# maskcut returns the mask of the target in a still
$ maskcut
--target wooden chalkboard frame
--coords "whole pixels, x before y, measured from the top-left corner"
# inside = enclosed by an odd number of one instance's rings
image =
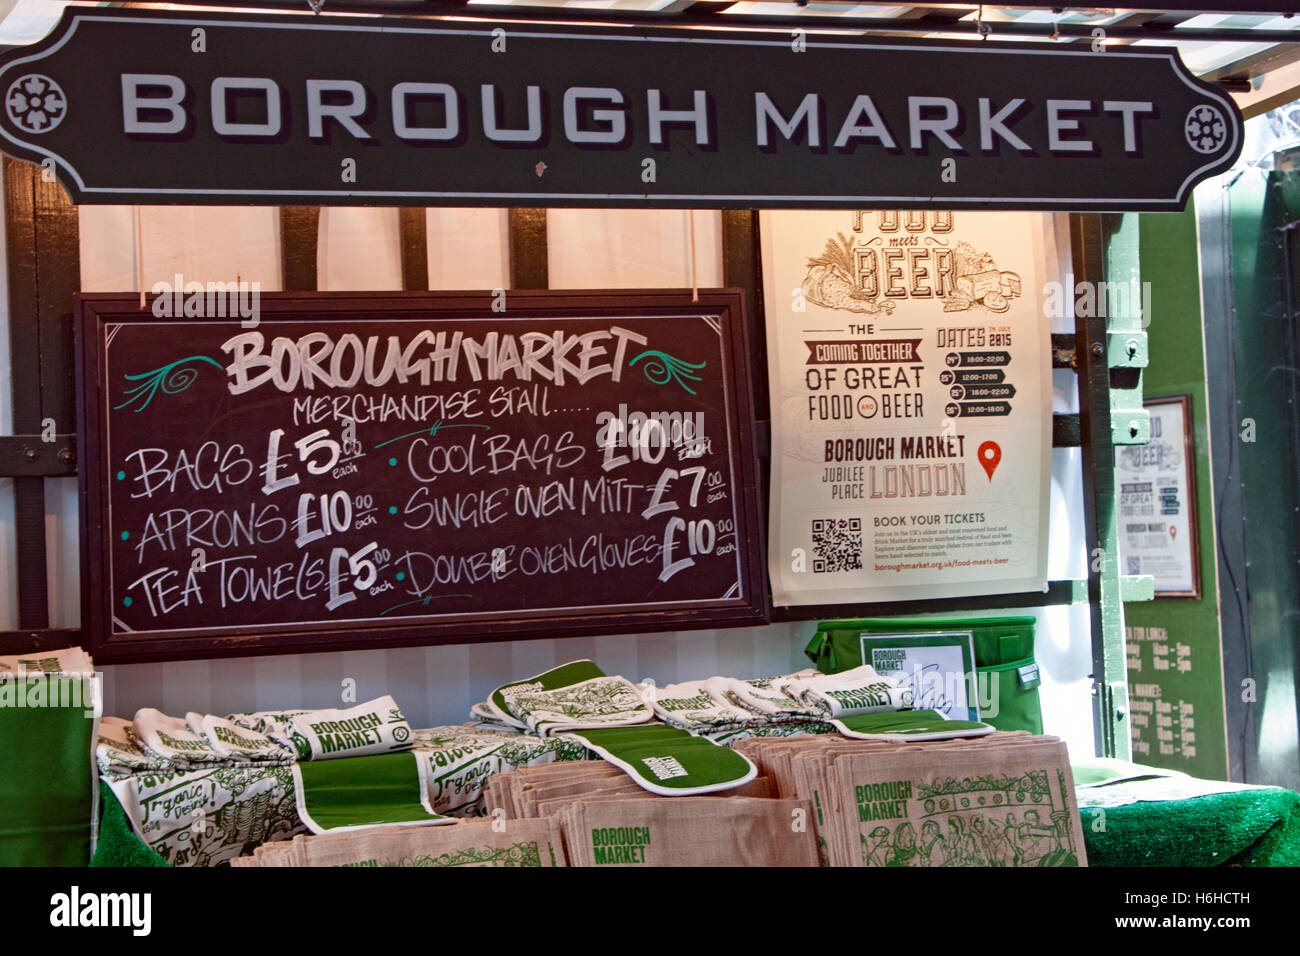
[[[116,320],[154,321],[148,300],[142,310],[139,293],[77,294],[75,323],[77,403],[82,441],[82,467],[79,473],[83,627],[97,662],[119,663],[453,644],[758,625],[769,621],[764,532],[760,512],[759,468],[755,444],[750,352],[752,334],[740,289],[700,290],[697,302],[689,290],[652,290],[508,291],[509,312],[542,316],[563,313],[612,318],[622,314],[680,313],[684,308],[721,318],[731,413],[725,425],[733,451],[736,480],[737,547],[746,596],[684,609],[576,613],[559,610],[464,614],[443,622],[321,625],[292,629],[233,626],[223,636],[195,636],[184,631],[153,631],[136,636],[110,634],[111,599],[106,585],[109,550],[103,522],[109,500],[109,477],[104,468],[105,419],[98,372],[103,366],[103,324]],[[306,312],[328,312],[340,315],[425,310],[442,318],[489,321],[502,316],[492,311],[490,292],[349,292],[345,293],[262,293],[260,302],[262,322]]]

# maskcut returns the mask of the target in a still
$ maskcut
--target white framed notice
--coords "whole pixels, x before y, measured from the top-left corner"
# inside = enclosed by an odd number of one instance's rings
[[[1045,590],[1051,445],[1050,318],[1044,314],[1058,272],[1046,262],[1052,218],[1044,213],[889,211],[773,211],[760,214],[772,420],[772,464],[769,569],[775,605],[880,602]]]
[[[1190,394],[1148,398],[1143,405],[1149,411],[1151,426],[1149,443],[1118,448],[1116,465],[1120,497],[1120,553],[1125,575],[1153,575],[1155,597],[1201,598],[1198,550]]]
[[[859,635],[861,659],[883,675],[899,681],[913,692],[913,708],[920,710],[934,710],[951,719],[978,721],[980,717],[973,647],[973,631],[949,631],[891,633],[864,632]]]

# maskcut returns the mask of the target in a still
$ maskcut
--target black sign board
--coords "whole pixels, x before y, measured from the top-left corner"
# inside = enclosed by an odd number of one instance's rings
[[[618,293],[487,293],[279,294],[200,290],[155,298],[142,311],[137,295],[89,295],[78,301],[77,336],[82,447],[84,618],[97,660],[118,661],[743,625],[766,619],[749,385],[740,293],[730,291]]]
[[[770,31],[663,30],[425,20],[133,11],[71,6],[51,37],[0,59],[0,133],[6,152],[51,167],[79,203],[198,203],[730,207],[904,207],[1175,211],[1198,181],[1227,169],[1241,149],[1241,116],[1224,92],[1191,76],[1173,50],[891,40]]]

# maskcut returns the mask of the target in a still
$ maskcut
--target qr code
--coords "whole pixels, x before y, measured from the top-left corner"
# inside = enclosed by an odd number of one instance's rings
[[[1141,561],[1140,557],[1131,556],[1127,556],[1126,559],[1127,574],[1134,575],[1141,574]]]
[[[863,546],[861,518],[831,518],[811,520],[811,537],[814,554],[813,572],[820,573],[861,570]]]

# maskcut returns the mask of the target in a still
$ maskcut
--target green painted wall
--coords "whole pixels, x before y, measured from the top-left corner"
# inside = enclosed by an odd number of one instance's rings
[[[1246,692],[1257,729],[1257,771],[1251,782],[1300,787],[1296,686],[1300,639],[1300,577],[1297,515],[1300,511],[1295,358],[1297,351],[1295,316],[1286,314],[1285,275],[1289,269],[1294,284],[1296,262],[1285,262],[1279,228],[1300,217],[1300,174],[1273,171],[1265,179],[1253,170],[1236,178],[1229,190],[1231,221],[1230,275],[1234,306],[1235,398],[1241,439],[1235,448],[1242,492],[1245,544],[1244,592],[1250,628],[1249,674],[1254,683]],[[1225,599],[1224,616],[1240,612]]]
[[[1180,770],[1202,778],[1227,779],[1228,769],[1213,518],[1196,220],[1192,203],[1180,214],[1152,214],[1139,216],[1141,279],[1150,283],[1149,364],[1143,376],[1143,392],[1148,397],[1191,394],[1198,538],[1202,599],[1167,599],[1124,605],[1135,762]],[[1178,670],[1179,644],[1190,649],[1190,670]]]

